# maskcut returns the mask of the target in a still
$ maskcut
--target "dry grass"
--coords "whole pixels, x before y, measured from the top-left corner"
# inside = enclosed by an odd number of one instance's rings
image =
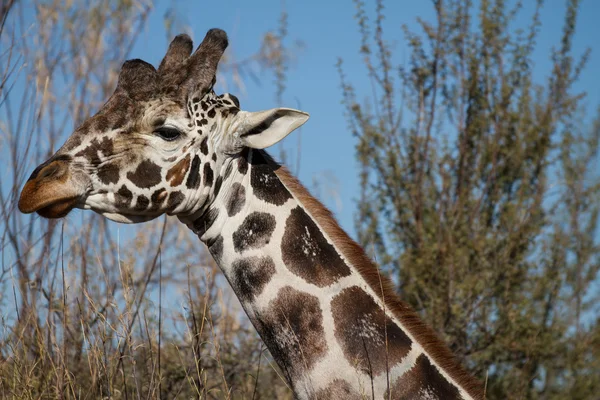
[[[0,395],[4,398],[32,399],[37,398],[218,398],[290,398],[289,391],[270,365],[270,359],[228,289],[222,288],[221,276],[213,262],[206,259],[199,265],[177,263],[172,257],[163,258],[160,249],[180,235],[175,221],[152,224],[151,237],[148,246],[139,245],[148,240],[139,233],[132,241],[115,247],[115,264],[107,265],[94,255],[99,249],[93,244],[84,251],[80,245],[81,235],[59,234],[58,261],[47,266],[49,270],[56,273],[47,283],[44,278],[38,287],[29,283],[27,293],[21,293],[16,279],[10,286],[16,297],[35,299],[34,305],[25,306],[21,300],[13,318],[3,314],[0,371]],[[140,271],[133,259],[141,254],[148,254]],[[172,275],[185,276],[185,284],[176,281]],[[186,271],[176,271],[181,265]]]
[[[94,112],[113,90],[118,69],[145,25],[153,4],[148,0],[120,2],[97,0],[90,2],[53,0],[49,1],[3,2],[0,10],[0,224],[0,397],[19,399],[61,398],[93,399],[204,398],[216,399],[243,398],[291,398],[290,392],[274,368],[270,358],[222,276],[198,239],[175,220],[162,219],[137,228],[118,226],[90,212],[75,211],[66,220],[50,221],[18,213],[16,205],[20,188],[35,166],[54,152],[77,125]],[[229,63],[234,76],[244,63]]]

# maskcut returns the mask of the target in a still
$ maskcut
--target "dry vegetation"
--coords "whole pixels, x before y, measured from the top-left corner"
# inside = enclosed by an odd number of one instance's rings
[[[368,75],[359,77],[348,75],[341,61],[339,67],[349,127],[355,136],[362,192],[357,207],[356,226],[360,242],[372,250],[381,267],[398,281],[398,291],[444,339],[458,358],[480,379],[486,378],[487,396],[494,399],[594,399],[600,389],[600,291],[600,245],[599,241],[600,189],[600,114],[586,96],[585,90],[598,91],[598,85],[579,82],[592,50],[580,48],[587,40],[577,33],[578,15],[584,10],[578,0],[556,2],[485,0],[432,0],[433,17],[402,28],[408,49],[401,63],[392,48],[394,31],[386,23],[389,15],[382,0],[367,2],[355,0],[357,23],[361,36],[360,48]],[[360,79],[370,81],[373,90],[364,101],[353,85]],[[562,14],[563,26],[551,26],[546,19],[550,8]],[[550,31],[561,34],[547,54],[539,43],[551,37]],[[545,73],[536,67],[548,60],[550,65]]]
[[[98,398],[130,399],[165,398],[289,398],[291,394],[273,366],[269,356],[202,244],[178,221],[164,218],[135,229],[114,224],[90,212],[74,212],[66,220],[52,221],[20,214],[15,207],[20,187],[37,161],[47,159],[79,123],[92,114],[113,90],[119,68],[144,28],[152,8],[151,1],[3,1],[0,10],[0,156],[2,161],[0,191],[0,265],[0,397],[20,399],[57,398],[93,399]],[[236,85],[255,68],[272,68],[283,51],[275,33],[269,33],[263,46],[252,59],[233,62],[230,56],[222,65]]]
[[[520,11],[519,2],[480,1],[476,10],[469,0],[433,1],[437,21],[419,21],[420,32],[404,31],[410,51],[403,65],[393,65],[392,50],[383,29],[383,1],[376,1],[374,10],[355,0],[362,42],[358,44],[369,76],[349,77],[340,61],[343,96],[350,127],[356,138],[362,193],[357,206],[357,230],[360,240],[399,284],[399,291],[439,333],[476,376],[487,376],[488,398],[579,399],[595,398],[600,388],[600,325],[598,305],[600,185],[597,172],[600,137],[600,115],[594,120],[583,106],[584,95],[573,88],[590,54],[572,54],[579,1],[568,0],[561,40],[550,55],[554,68],[545,80],[533,75],[533,51],[539,31],[541,0],[525,31],[516,31],[511,24]],[[135,229],[112,223],[90,212],[74,212],[66,220],[50,221],[18,213],[16,206],[20,187],[38,161],[47,159],[74,129],[106,99],[115,86],[116,74],[152,13],[152,0],[37,0],[24,2],[1,0],[0,15],[0,397],[20,399],[57,398],[211,398],[291,398],[291,394],[220,273],[200,242],[175,220],[161,219]],[[244,79],[256,79],[253,68],[273,70],[277,84],[275,98],[280,101],[290,54],[281,43],[287,33],[284,13],[275,32],[267,33],[255,56],[240,61],[227,53],[219,69],[228,73],[224,82],[243,90]],[[364,103],[352,84],[353,79],[368,79],[374,87]],[[165,25],[169,37],[177,32],[171,11]]]

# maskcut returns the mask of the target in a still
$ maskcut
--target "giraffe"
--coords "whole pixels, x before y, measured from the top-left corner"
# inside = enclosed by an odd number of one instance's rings
[[[176,216],[204,242],[235,292],[249,318],[276,361],[298,399],[460,399],[483,399],[479,384],[456,363],[448,349],[405,303],[398,299],[390,283],[354,241],[341,229],[330,212],[283,166],[275,162],[264,149],[274,145],[308,120],[308,114],[288,107],[256,112],[241,111],[238,99],[232,94],[217,95],[213,90],[218,62],[228,44],[226,32],[211,28],[195,52],[189,35],[178,35],[173,39],[158,69],[139,59],[124,62],[113,94],[98,112],[78,127],[59,150],[50,158],[35,169],[21,191],[18,207],[24,213],[36,212],[46,218],[64,218],[73,208],[90,209],[114,221],[124,223],[142,223],[164,214]]]

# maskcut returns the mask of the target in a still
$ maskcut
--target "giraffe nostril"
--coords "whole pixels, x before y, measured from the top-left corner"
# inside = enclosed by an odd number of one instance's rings
[[[67,169],[68,164],[72,161],[71,156],[67,155],[58,155],[60,156],[55,156],[45,162],[41,164],[33,171],[28,180],[38,179],[42,179],[50,177],[58,177],[62,176]]]
[[[59,167],[56,163],[52,163],[41,170],[37,178],[40,179],[50,177],[56,174],[59,169]]]
[[[64,162],[58,161],[54,161],[49,164],[43,167],[38,171],[32,175],[31,179],[36,178],[34,179],[40,180],[52,178],[59,178],[64,175],[64,173],[66,170],[66,166]]]

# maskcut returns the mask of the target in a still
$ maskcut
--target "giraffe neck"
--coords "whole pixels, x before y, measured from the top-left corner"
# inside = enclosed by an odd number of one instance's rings
[[[441,398],[446,399],[479,397],[445,348],[405,305],[397,301],[387,282],[359,248],[339,227],[329,212],[292,177],[263,151],[249,150],[220,168],[223,178],[211,205],[200,214],[183,220],[205,243],[231,285],[251,321],[299,398]]]

